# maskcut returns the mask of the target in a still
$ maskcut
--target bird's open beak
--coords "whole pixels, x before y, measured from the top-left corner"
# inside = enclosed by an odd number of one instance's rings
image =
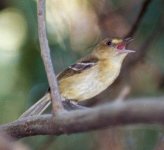
[[[117,44],[117,48],[116,46],[118,52],[121,53],[129,53],[136,52],[134,50],[130,50],[126,49],[127,45],[132,41],[133,41],[133,38],[129,37],[127,38],[126,38],[121,42]]]

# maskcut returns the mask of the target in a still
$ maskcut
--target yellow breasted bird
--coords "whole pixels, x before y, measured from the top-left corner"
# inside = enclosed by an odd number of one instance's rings
[[[118,76],[119,75],[123,60],[124,60],[128,53],[134,52],[134,51],[126,49],[127,45],[132,39],[133,38],[127,38],[123,39],[119,38],[106,38],[98,44],[97,45],[90,54],[83,58],[78,61],[74,64],[65,69],[64,71],[59,74],[58,74],[57,78],[61,95],[64,100],[68,100],[73,102],[77,102],[84,101],[93,97],[97,95],[103,91],[113,83]],[[25,117],[31,115],[38,115],[40,114],[50,105],[51,101],[50,93],[48,92],[36,103],[24,113],[21,117]]]

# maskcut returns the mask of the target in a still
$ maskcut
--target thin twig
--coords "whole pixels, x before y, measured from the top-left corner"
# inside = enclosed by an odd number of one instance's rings
[[[55,113],[59,110],[64,108],[63,107],[61,101],[61,96],[60,96],[58,87],[55,73],[53,67],[50,54],[50,49],[48,43],[46,32],[45,9],[45,0],[39,0],[38,3],[38,26],[39,38],[41,50],[41,54],[44,64],[47,75],[48,80],[51,91],[52,103],[53,113]]]
[[[132,69],[130,68],[135,66],[133,65],[136,65],[139,61],[143,60],[150,49],[154,41],[159,34],[161,32],[158,30],[154,30],[145,40],[138,49],[138,50],[133,58],[129,59],[128,63],[126,65],[127,68],[130,69]]]
[[[131,89],[129,85],[125,85],[120,92],[118,96],[115,101],[117,102],[121,102],[127,97],[130,92]]]
[[[130,31],[126,36],[126,37],[130,37],[134,35],[138,28],[144,16],[149,5],[152,0],[145,0],[142,5],[141,9],[135,22],[134,23],[134,24],[131,29]]]
[[[88,109],[78,110],[66,112],[57,113],[53,120],[51,115],[45,115],[30,117],[25,118],[17,120],[8,124],[0,126],[0,132],[2,131],[14,137],[19,137],[19,138],[28,136],[39,135],[53,135],[70,134],[80,132],[84,132],[104,128],[110,126],[115,126],[137,124],[142,124],[140,123],[149,124],[155,124],[164,125],[164,96],[159,98],[144,98],[127,100],[121,103],[114,102]]]

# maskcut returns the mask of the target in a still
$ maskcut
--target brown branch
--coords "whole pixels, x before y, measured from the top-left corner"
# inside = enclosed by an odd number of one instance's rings
[[[141,9],[136,20],[133,25],[130,31],[127,35],[126,37],[130,37],[134,35],[138,28],[144,16],[149,5],[152,0],[145,0],[142,5]]]
[[[54,135],[69,134],[79,132],[84,132],[104,128],[110,126],[128,125],[133,124],[141,123],[148,124],[160,124],[164,125],[164,97],[159,98],[147,98],[132,100],[128,100],[120,103],[116,102],[110,103],[93,108],[81,110],[76,110],[74,111],[57,113],[53,121],[52,115],[46,115],[31,117],[24,118],[5,125],[0,126],[0,131],[6,132],[8,134],[14,137],[20,137],[18,138],[36,135]]]
[[[48,79],[49,84],[51,91],[52,103],[53,111],[54,113],[60,109],[64,109],[63,108],[61,101],[61,96],[60,96],[58,87],[55,73],[53,67],[50,54],[50,49],[48,43],[46,32],[45,9],[45,0],[39,0],[38,3],[38,26],[39,38],[41,50],[41,54],[44,64]]]

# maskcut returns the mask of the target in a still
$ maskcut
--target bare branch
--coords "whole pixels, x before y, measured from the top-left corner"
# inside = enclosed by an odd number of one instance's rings
[[[160,124],[164,125],[164,97],[159,98],[147,98],[132,100],[128,100],[120,103],[116,102],[110,103],[100,106],[94,108],[65,112],[57,113],[55,118],[53,120],[51,115],[46,115],[30,117],[24,118],[5,125],[0,126],[0,131],[6,132],[8,134],[14,137],[19,137],[19,138],[28,136],[39,135],[54,135],[69,134],[79,132],[83,132],[98,129],[104,128],[110,126],[128,125],[133,124],[141,123],[148,124]]]
[[[133,36],[137,30],[144,16],[149,5],[152,0],[145,0],[142,5],[141,9],[135,22],[134,23],[134,24],[131,29],[129,33],[128,33],[126,37]]]
[[[45,0],[39,0],[38,3],[38,26],[39,38],[41,50],[41,54],[44,64],[48,79],[49,84],[51,91],[52,103],[53,111],[54,113],[60,109],[64,109],[63,108],[61,101],[61,96],[60,96],[58,87],[55,73],[53,67],[50,54],[50,49],[48,43],[46,32],[45,9]]]

